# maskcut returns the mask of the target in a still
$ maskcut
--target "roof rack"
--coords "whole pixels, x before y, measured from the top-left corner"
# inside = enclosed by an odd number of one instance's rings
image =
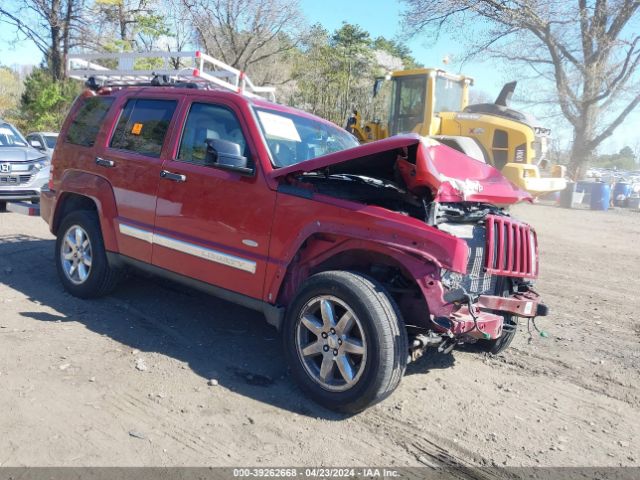
[[[174,52],[152,51],[153,52],[101,53],[69,54],[67,61],[67,75],[71,78],[90,81],[92,85],[135,85],[146,84],[150,85],[191,84],[206,88],[224,88],[254,98],[266,98],[275,102],[275,88],[255,86],[245,73],[200,51],[184,52]]]

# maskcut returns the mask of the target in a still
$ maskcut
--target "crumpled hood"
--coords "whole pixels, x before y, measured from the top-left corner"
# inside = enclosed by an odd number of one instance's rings
[[[11,162],[25,162],[32,161],[37,159],[46,158],[47,155],[31,147],[21,147],[17,146],[9,147],[0,146],[0,163]]]
[[[437,202],[459,202],[463,201],[487,203],[502,205],[513,204],[524,200],[533,201],[531,196],[510,182],[495,168],[430,139],[414,134],[406,134],[392,137],[320,157],[272,171],[273,178],[282,178],[292,174],[322,170],[331,173],[348,173],[376,177],[376,174],[393,178],[394,172],[399,172],[411,192],[419,194],[428,188]],[[404,151],[407,155],[397,155]]]

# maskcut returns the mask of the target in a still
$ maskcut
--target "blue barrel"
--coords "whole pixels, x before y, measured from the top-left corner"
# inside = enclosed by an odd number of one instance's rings
[[[590,208],[593,210],[600,210],[604,211],[608,210],[610,202],[611,190],[609,184],[601,182],[595,182],[592,186],[591,191]]]
[[[631,195],[632,187],[630,183],[624,182],[617,182],[614,187],[613,192],[613,201],[615,206],[621,207],[625,205],[627,198]]]
[[[578,181],[576,185],[575,191],[579,193],[583,191],[585,194],[590,194],[594,185],[598,182],[586,181]]]

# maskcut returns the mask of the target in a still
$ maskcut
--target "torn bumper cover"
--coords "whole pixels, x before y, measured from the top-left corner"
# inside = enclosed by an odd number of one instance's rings
[[[478,339],[494,339],[501,336],[503,327],[503,318],[500,314],[480,311],[475,305],[473,308],[473,315],[470,311],[468,306],[463,306],[444,320],[449,324],[447,329],[449,333],[458,338],[467,337]],[[437,323],[443,327],[442,319],[438,319]]]

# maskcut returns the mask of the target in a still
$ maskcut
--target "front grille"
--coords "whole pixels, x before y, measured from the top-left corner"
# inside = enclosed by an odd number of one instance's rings
[[[468,275],[463,279],[463,285],[466,291],[470,293],[481,294],[493,291],[495,284],[496,277],[484,269],[484,263],[486,246],[485,233],[485,228],[477,225],[473,227],[473,238],[466,239],[469,250],[469,256],[467,266]]]
[[[32,175],[28,174],[24,174],[20,175],[0,175],[0,186],[11,186],[22,185],[30,182]]]
[[[512,277],[533,278],[537,276],[538,267],[537,244],[536,232],[530,226],[518,222],[506,217],[488,215],[486,221],[486,246],[487,252],[485,266],[486,272],[491,274]]]

